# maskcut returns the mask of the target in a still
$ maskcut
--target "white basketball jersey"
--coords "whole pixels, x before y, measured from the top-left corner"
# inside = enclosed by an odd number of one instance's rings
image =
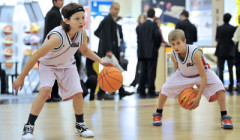
[[[198,69],[197,68],[194,62],[194,54],[195,54],[197,50],[201,50],[202,51],[201,49],[196,46],[192,45],[188,45],[187,43],[186,47],[187,47],[186,51],[186,55],[184,59],[185,60],[181,60],[179,54],[177,53],[173,50],[173,55],[175,60],[178,64],[178,67],[181,73],[185,76],[194,76],[199,75]],[[202,56],[202,62],[204,66],[205,70],[210,69],[210,67],[208,63],[207,64],[207,60],[204,55],[203,53]]]
[[[69,67],[70,66],[75,63],[75,60],[74,55],[79,48],[83,42],[83,33],[84,31],[77,32],[73,41],[71,41],[71,39],[68,34],[63,30],[62,26],[58,26],[49,32],[44,41],[44,42],[48,40],[48,38],[51,34],[55,34],[59,36],[61,40],[61,45],[56,48],[47,53],[47,54],[39,59],[40,63],[41,64],[52,67],[65,68]]]

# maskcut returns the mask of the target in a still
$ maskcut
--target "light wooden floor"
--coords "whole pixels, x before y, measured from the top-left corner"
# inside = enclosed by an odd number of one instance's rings
[[[220,114],[217,102],[213,103],[208,103],[203,97],[201,101],[200,107],[193,111],[187,111],[178,106],[177,100],[172,99],[168,99],[164,110],[163,125],[160,127],[156,127],[152,126],[152,113],[155,112],[157,99],[140,99],[138,100],[129,98],[129,99],[121,101],[97,101],[85,102],[85,121],[90,129],[94,131],[95,135],[94,139],[101,140],[157,140],[161,139],[168,140],[240,140],[240,96],[235,95],[233,96],[227,96],[228,111],[233,118],[234,130],[224,130],[220,128]],[[75,118],[71,100],[67,102],[55,103],[46,104],[36,123],[34,134],[36,140],[75,140],[88,139],[75,136],[74,134],[75,130],[74,128]],[[24,124],[27,120],[31,104],[12,104],[8,105],[0,105],[0,140],[17,140],[21,139],[21,135]]]

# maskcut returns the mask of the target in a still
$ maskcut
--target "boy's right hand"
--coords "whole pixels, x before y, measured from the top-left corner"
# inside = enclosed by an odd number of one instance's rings
[[[20,76],[14,81],[13,86],[13,87],[18,94],[19,87],[20,88],[20,92],[23,87],[24,83],[24,78]]]

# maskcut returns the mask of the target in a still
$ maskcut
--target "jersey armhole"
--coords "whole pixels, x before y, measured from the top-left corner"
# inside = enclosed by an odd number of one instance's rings
[[[61,40],[61,44],[57,47],[53,49],[59,49],[63,44],[63,38],[61,34],[57,31],[52,31],[48,33],[47,38],[48,40],[49,38],[49,36],[53,34],[55,34],[59,36]]]
[[[178,62],[176,56],[175,52],[173,50],[172,53],[176,62]]]
[[[191,60],[193,64],[195,64],[194,59],[195,53],[198,51],[196,50],[200,50],[202,53],[201,59],[203,57],[203,53],[202,49],[198,48],[195,48],[192,53]]]

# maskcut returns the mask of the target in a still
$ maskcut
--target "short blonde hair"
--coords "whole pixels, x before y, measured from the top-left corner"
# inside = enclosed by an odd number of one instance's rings
[[[169,42],[172,41],[179,39],[181,39],[183,41],[186,39],[185,36],[184,32],[182,31],[184,30],[176,29],[172,31],[168,34],[168,40]]]

